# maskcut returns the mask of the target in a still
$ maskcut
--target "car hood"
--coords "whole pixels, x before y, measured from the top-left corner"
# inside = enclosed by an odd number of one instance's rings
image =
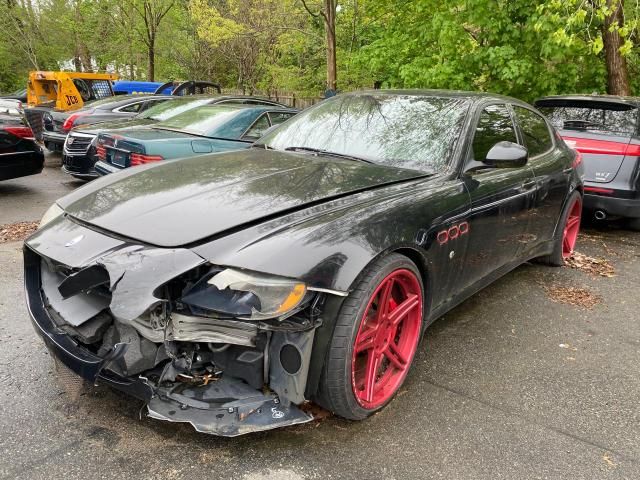
[[[422,172],[325,157],[253,148],[234,152],[206,155],[133,168],[101,178],[59,200],[58,203],[71,217],[116,234],[145,243],[165,247],[182,246],[281,215],[324,201],[364,190],[426,176]]]
[[[119,119],[121,120],[106,121],[93,124],[84,125],[80,125],[74,128],[73,131],[77,132],[93,134],[95,135],[103,132],[115,130],[130,129],[149,126],[158,122],[150,119]]]

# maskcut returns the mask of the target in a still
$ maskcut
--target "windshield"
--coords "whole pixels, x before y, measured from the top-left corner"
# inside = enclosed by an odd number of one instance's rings
[[[545,114],[556,128],[574,130],[596,131],[627,134],[635,134],[639,109],[631,105],[614,103],[596,102],[572,101],[563,100],[556,103],[546,101],[542,104],[538,104],[541,112]]]
[[[204,106],[193,109],[164,121],[157,124],[154,128],[164,128],[172,130],[177,130],[194,135],[205,136],[216,136],[213,134],[226,124],[242,110],[239,106],[221,105],[217,106]]]
[[[176,98],[174,99],[169,99],[154,106],[139,114],[136,118],[143,119],[149,119],[159,121],[163,121],[200,106],[206,105],[212,102],[212,98],[187,99],[181,98]]]
[[[366,94],[338,96],[327,100],[299,114],[264,137],[260,143],[278,150],[297,149],[316,149],[364,159],[372,162],[390,166],[433,172],[440,170],[448,163],[450,155],[460,134],[469,104],[468,99],[406,95],[372,94]]]

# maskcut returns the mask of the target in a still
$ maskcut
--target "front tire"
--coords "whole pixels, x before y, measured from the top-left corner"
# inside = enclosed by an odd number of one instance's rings
[[[340,309],[322,375],[316,402],[340,416],[352,420],[361,420],[381,409],[392,400],[404,381],[415,355],[422,331],[424,312],[424,288],[419,269],[407,258],[398,254],[391,254],[378,260],[367,268],[357,281],[354,288]]]
[[[577,239],[579,233],[582,213],[582,197],[578,191],[574,191],[569,197],[559,223],[559,233],[554,242],[554,250],[550,255],[537,259],[542,263],[552,266],[563,266],[566,260],[572,255]]]

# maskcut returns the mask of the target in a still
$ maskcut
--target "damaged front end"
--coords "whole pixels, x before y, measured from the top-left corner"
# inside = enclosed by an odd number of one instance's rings
[[[198,431],[225,436],[231,436],[306,422],[313,418],[295,406],[303,403],[315,333],[321,322],[319,313],[326,294],[312,291],[299,281],[212,265],[188,249],[158,248],[134,244],[102,234],[60,215],[26,241],[24,252],[27,302],[35,328],[55,355],[70,369],[91,382],[106,384],[146,401],[150,417],[162,420],[191,423]]]

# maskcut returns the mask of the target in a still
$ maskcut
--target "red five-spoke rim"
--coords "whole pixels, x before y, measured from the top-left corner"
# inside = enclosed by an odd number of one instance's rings
[[[582,201],[578,196],[574,201],[570,208],[564,229],[563,235],[562,252],[563,259],[569,258],[573,252],[577,239],[580,227],[582,208]]]
[[[423,307],[423,295],[419,280],[411,270],[399,269],[388,275],[378,286],[369,300],[355,340],[352,359],[352,387],[357,401],[363,408],[374,409],[386,403],[400,386],[405,377],[416,351],[420,333]]]

